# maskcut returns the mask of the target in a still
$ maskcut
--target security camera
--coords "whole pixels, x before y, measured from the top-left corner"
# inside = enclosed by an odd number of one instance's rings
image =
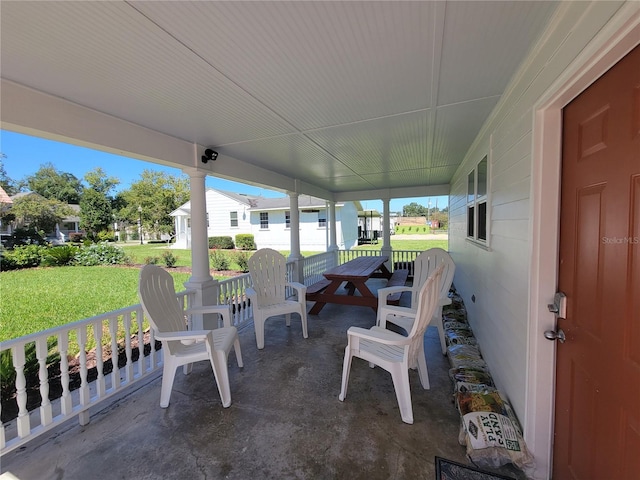
[[[218,152],[217,152],[209,148],[205,150],[204,154],[201,158],[202,162],[206,164],[209,160],[215,161],[216,160],[218,156]]]

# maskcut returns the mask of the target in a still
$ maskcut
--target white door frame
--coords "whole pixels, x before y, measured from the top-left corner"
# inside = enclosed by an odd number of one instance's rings
[[[556,328],[554,315],[548,312],[547,304],[551,303],[557,286],[558,269],[561,159],[562,145],[562,109],[630,51],[640,42],[640,10],[634,2],[624,5],[540,99],[534,107],[533,152],[531,192],[531,225],[532,239],[528,344],[527,373],[527,402],[523,425],[526,443],[536,456],[536,479],[551,478],[555,395],[555,353],[556,343],[544,339],[543,331]]]

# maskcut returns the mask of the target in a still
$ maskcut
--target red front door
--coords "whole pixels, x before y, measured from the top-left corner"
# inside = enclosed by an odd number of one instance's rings
[[[564,109],[562,185],[560,242],[559,289],[567,295],[567,319],[558,319],[558,326],[566,335],[566,343],[558,343],[553,479],[631,480],[640,478],[640,45],[630,53]]]

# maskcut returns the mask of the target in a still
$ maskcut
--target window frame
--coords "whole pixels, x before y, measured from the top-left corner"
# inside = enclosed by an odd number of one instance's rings
[[[481,160],[477,162],[472,170],[467,174],[466,211],[466,240],[484,248],[489,249],[490,243],[490,218],[489,214],[490,196],[490,168],[489,155],[485,155]]]
[[[285,213],[285,229],[290,229],[291,223],[291,217],[290,213],[292,213],[288,210],[286,210]]]
[[[260,230],[268,230],[269,228],[269,217],[268,212],[260,212],[259,214]]]
[[[326,209],[324,210],[320,210],[318,213],[318,228],[321,229],[326,229],[327,225],[327,213]]]
[[[230,228],[237,228],[239,227],[238,212],[239,211],[230,211]],[[234,222],[235,220],[235,224],[234,226]],[[235,219],[234,217],[235,215]]]

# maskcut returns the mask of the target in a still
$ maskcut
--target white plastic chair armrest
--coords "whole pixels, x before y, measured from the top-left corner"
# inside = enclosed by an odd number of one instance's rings
[[[386,297],[391,294],[404,291],[411,291],[413,287],[409,286],[399,286],[401,285],[397,286],[384,287],[377,290],[379,298]]]
[[[198,330],[196,331],[189,331],[167,332],[155,332],[155,339],[162,341],[169,341],[173,340],[180,341],[186,344],[193,343],[197,341],[201,341],[205,340],[207,336],[211,332],[208,330]]]
[[[387,297],[392,294],[405,291],[410,291],[412,287],[408,286],[392,286],[390,287],[384,287],[377,290],[378,300],[378,307],[379,309],[387,305]]]
[[[367,329],[359,327],[350,327],[347,332],[348,336],[355,336],[359,338],[389,345],[403,345],[407,344],[409,340],[408,338],[394,332],[377,327],[372,327],[371,329]]]
[[[222,317],[224,326],[228,327],[232,326],[232,320],[231,305],[222,304],[224,305],[207,305],[195,307],[190,308],[185,310],[185,314],[189,315],[198,314],[217,313]]]
[[[404,307],[392,305],[383,305],[379,306],[378,315],[379,321],[377,326],[381,328],[386,328],[386,324],[388,316],[392,315],[400,317],[406,317],[415,319],[416,313],[417,315],[417,310],[408,307]]]
[[[416,314],[417,314],[417,310],[409,307],[398,306],[392,305],[386,305],[382,309],[387,315],[391,314],[395,315],[400,316],[415,318]]]
[[[216,313],[221,314],[228,313],[230,306],[225,304],[221,305],[207,305],[189,308],[185,310],[185,314],[197,314]]]
[[[299,299],[305,299],[307,287],[304,285],[298,282],[286,282],[286,286],[290,287],[296,290]]]

